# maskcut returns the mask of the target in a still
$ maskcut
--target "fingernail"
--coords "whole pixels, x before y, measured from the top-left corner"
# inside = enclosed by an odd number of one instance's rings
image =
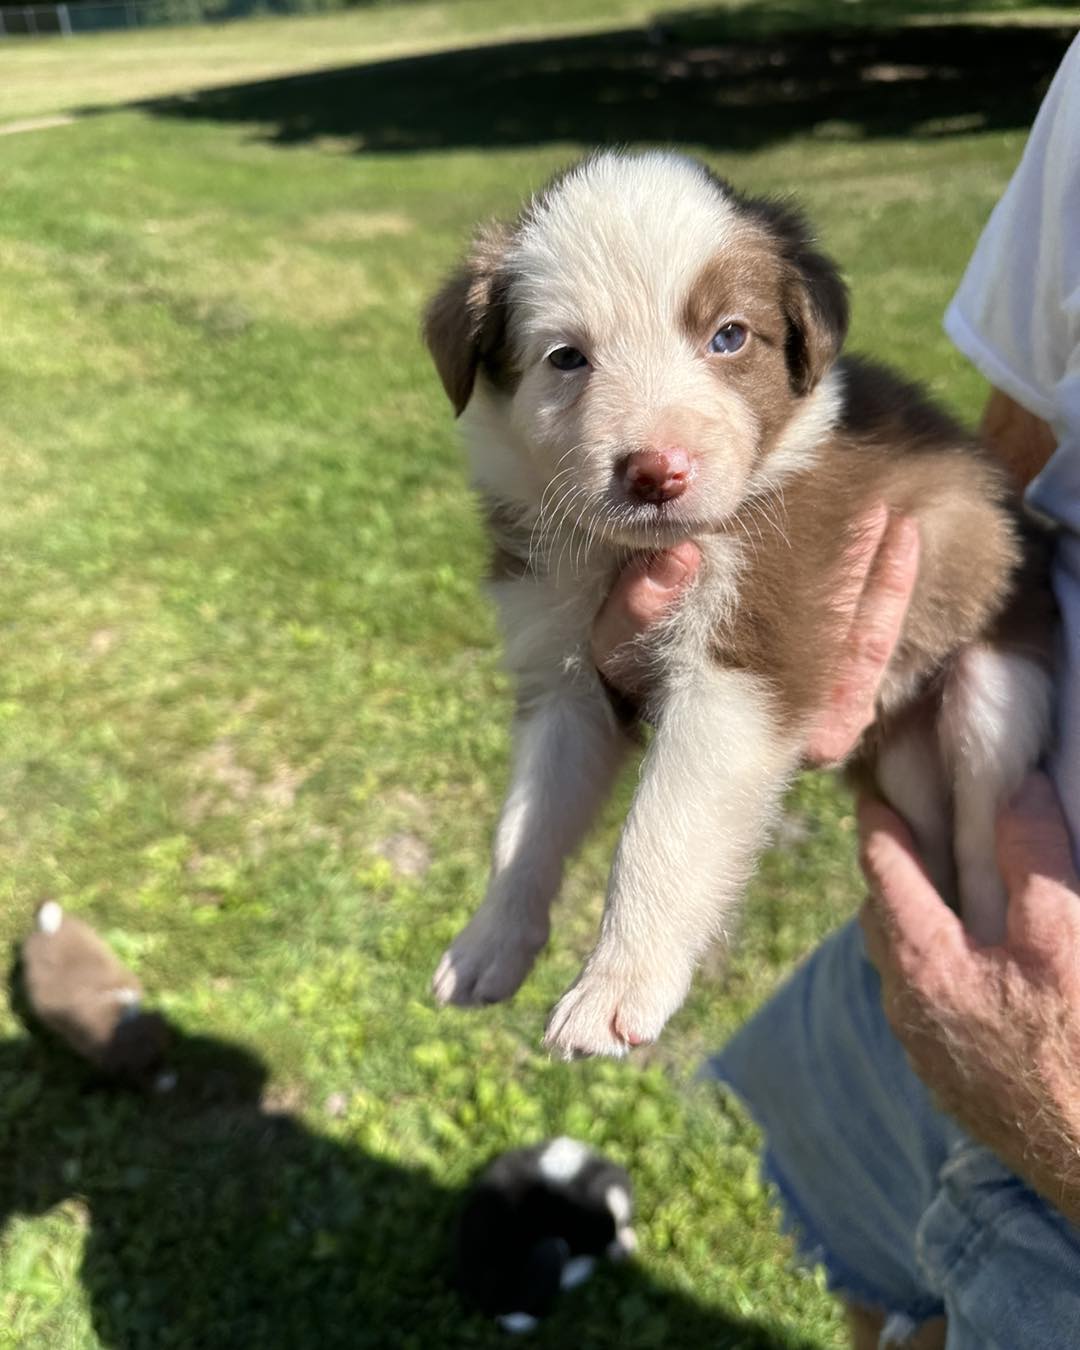
[[[700,557],[696,546],[688,543],[683,543],[670,550],[659,553],[651,560],[646,573],[648,579],[656,587],[663,590],[675,590],[681,588],[696,570]]]

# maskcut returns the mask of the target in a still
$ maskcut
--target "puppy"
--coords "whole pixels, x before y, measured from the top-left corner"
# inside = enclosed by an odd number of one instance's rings
[[[175,1076],[167,1072],[156,1076],[170,1038],[169,1026],[159,1014],[141,1009],[142,985],[87,923],[67,914],[55,901],[46,901],[37,911],[34,929],[21,947],[21,980],[29,1013],[107,1078],[139,1086],[154,1082],[160,1091],[169,1089]]]
[[[494,589],[518,696],[512,780],[495,835],[490,885],[482,907],[442,959],[433,983],[439,1001],[472,1006],[510,997],[549,936],[549,913],[565,861],[589,827],[632,741],[619,701],[609,697],[588,656],[592,621],[620,569],[634,556],[693,539],[703,553],[700,572],[667,619],[639,643],[651,669],[649,705],[639,711],[655,726],[612,869],[598,944],[550,1019],[546,1043],[562,1054],[614,1053],[655,1038],[686,995],[697,960],[729,924],[799,761],[809,724],[837,676],[843,643],[831,605],[857,525],[876,502],[917,521],[922,548],[918,584],[856,761],[909,823],[935,883],[956,902],[976,940],[993,943],[1003,933],[1005,894],[994,864],[994,815],[1045,746],[1051,719],[1050,639],[1053,618],[1043,541],[1024,527],[1002,472],[964,432],[916,388],[872,363],[839,356],[848,323],[847,292],[834,264],[816,248],[804,219],[786,204],[743,196],[698,163],[669,153],[600,153],[573,168],[530,201],[514,224],[488,226],[426,312],[425,338],[464,433],[495,546]]]
[[[587,1278],[600,1258],[618,1260],[635,1250],[636,1238],[631,1226],[632,1186],[626,1171],[573,1138],[561,1137],[545,1143],[500,1154],[469,1189],[459,1220],[455,1245],[456,1283],[465,1298],[509,1331],[529,1331],[551,1310],[560,1290],[572,1289]]]

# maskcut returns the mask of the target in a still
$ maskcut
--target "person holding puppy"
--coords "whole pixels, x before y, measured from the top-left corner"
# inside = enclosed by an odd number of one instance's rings
[[[999,821],[998,862],[1009,893],[1008,932],[1000,945],[978,948],[929,882],[902,820],[878,801],[860,804],[861,857],[871,893],[859,918],[832,935],[713,1061],[714,1070],[744,1098],[766,1134],[765,1168],[807,1253],[825,1264],[832,1284],[847,1300],[856,1350],[888,1345],[955,1350],[1057,1350],[1080,1343],[1080,889],[1069,836],[1080,846],[1080,37],[1068,51],[1043,104],[1017,171],[993,214],[945,319],[948,335],[993,385],[981,429],[1027,491],[1029,502],[1059,527],[1054,583],[1062,618],[1058,746],[1049,777],[1033,774]],[[881,510],[866,521],[838,606],[850,627],[846,667],[806,749],[810,763],[843,760],[872,719],[876,689],[900,632],[918,567],[918,530]],[[630,697],[635,693],[625,660],[625,646],[662,616],[693,577],[700,560],[695,544],[688,542],[624,572],[595,622],[592,651],[601,673]]]

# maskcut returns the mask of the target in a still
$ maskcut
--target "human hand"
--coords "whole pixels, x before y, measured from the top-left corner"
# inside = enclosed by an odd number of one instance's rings
[[[876,694],[900,633],[918,571],[919,539],[917,524],[908,517],[891,518],[884,505],[877,505],[862,519],[844,563],[834,608],[843,636],[844,653],[838,675],[824,707],[810,729],[805,756],[812,765],[832,763],[845,759],[873,719]],[[660,620],[695,575],[702,560],[699,548],[691,541],[684,541],[673,549],[633,563],[621,575],[595,620],[592,637],[592,656],[603,677],[624,697],[638,700],[645,691],[646,670],[635,641]]]
[[[862,859],[872,893],[861,914],[869,955],[881,975],[884,1010],[913,1067],[948,1112],[1073,1221],[1080,1221],[1080,918],[1080,883],[1073,869],[1069,839],[1053,787],[1045,776],[1032,774],[998,823],[998,862],[1009,896],[1005,941],[998,947],[977,947],[929,882],[902,821],[879,801],[865,801],[860,808]]]
[[[809,733],[805,748],[805,760],[814,765],[837,763],[846,758],[874,718],[877,692],[900,635],[917,576],[919,561],[919,535],[917,523],[911,517],[891,517],[882,503],[863,517],[842,566],[841,584],[832,604],[842,635],[842,655],[837,677]]]
[[[597,616],[592,630],[591,651],[597,668],[610,685],[626,698],[633,700],[644,694],[645,673],[637,657],[636,640],[661,619],[696,574],[701,562],[700,550],[691,540],[684,540],[669,550],[638,559],[623,570]]]

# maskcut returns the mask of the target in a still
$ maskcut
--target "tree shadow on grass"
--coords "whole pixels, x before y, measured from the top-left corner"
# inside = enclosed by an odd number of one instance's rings
[[[507,1339],[490,1324],[464,1312],[446,1281],[449,1239],[459,1195],[426,1177],[309,1130],[300,1120],[266,1103],[264,1067],[249,1051],[219,1040],[179,1036],[171,1057],[180,1079],[173,1093],[155,1097],[102,1089],[63,1051],[26,1037],[0,1044],[0,1221],[41,1213],[65,1201],[88,1225],[82,1275],[97,1337],[109,1350],[239,1350],[341,1350],[504,1345]],[[700,1306],[656,1285],[634,1264],[604,1269],[587,1287],[568,1296],[529,1344],[538,1347],[736,1347],[795,1350],[803,1343]]]
[[[588,146],[613,141],[679,142],[721,150],[751,150],[807,132],[862,139],[1027,128],[1074,30],[1068,27],[960,24],[885,28],[840,26],[809,31],[789,26],[761,35],[756,11],[662,16],[653,26],[570,38],[512,42],[385,61],[211,90],[140,105],[161,116],[249,124],[268,140],[283,147],[331,137],[365,153],[523,147],[555,142]]]

